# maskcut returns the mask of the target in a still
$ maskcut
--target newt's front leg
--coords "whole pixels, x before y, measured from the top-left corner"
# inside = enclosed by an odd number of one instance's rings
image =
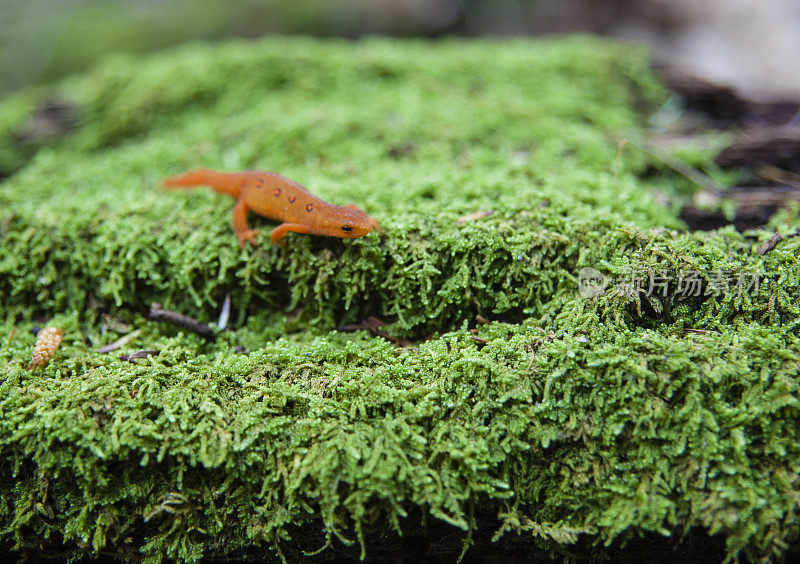
[[[249,241],[254,247],[258,247],[255,237],[259,232],[250,228],[247,222],[247,216],[248,208],[243,198],[240,198],[237,202],[233,209],[233,222],[234,230],[239,242],[241,248],[245,247],[245,241]]]
[[[271,231],[271,240],[272,244],[277,244],[286,245],[282,240],[288,232],[306,233],[310,233],[310,228],[306,225],[294,223],[283,223]]]

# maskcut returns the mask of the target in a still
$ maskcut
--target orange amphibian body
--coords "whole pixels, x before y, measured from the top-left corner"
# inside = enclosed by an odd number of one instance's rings
[[[271,172],[249,171],[234,173],[219,172],[206,169],[196,169],[183,174],[167,178],[164,182],[166,187],[192,187],[200,185],[208,185],[218,192],[230,195],[237,200],[233,210],[233,226],[241,247],[247,241],[257,247],[255,237],[259,232],[250,228],[247,222],[247,212],[251,211],[265,217],[283,223],[271,231],[271,243],[282,243],[283,237],[289,232],[345,238],[362,237],[374,229],[380,231],[379,223],[354,205],[339,206],[328,203],[315,196],[299,184],[287,178]]]

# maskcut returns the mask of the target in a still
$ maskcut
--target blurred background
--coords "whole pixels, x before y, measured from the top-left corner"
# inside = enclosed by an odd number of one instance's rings
[[[84,69],[98,59],[116,52],[144,52],[191,40],[220,40],[233,37],[253,38],[266,34],[298,34],[355,38],[368,34],[432,37],[451,36],[533,36],[557,33],[586,32],[652,44],[658,56],[672,61],[703,78],[735,86],[753,96],[761,94],[796,96],[800,89],[800,0],[225,0],[0,0],[0,95],[28,85],[42,83]]]

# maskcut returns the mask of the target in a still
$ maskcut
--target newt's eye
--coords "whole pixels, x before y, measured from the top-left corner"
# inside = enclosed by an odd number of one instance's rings
[[[341,227],[342,231],[346,232],[350,232],[353,231],[353,227],[352,227],[348,225],[344,225],[342,226]]]

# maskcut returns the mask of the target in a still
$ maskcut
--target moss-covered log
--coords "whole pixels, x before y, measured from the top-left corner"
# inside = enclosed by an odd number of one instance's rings
[[[529,554],[592,557],[606,542],[616,547],[645,534],[677,543],[689,531],[707,536],[709,551],[755,559],[784,557],[798,534],[800,439],[797,374],[800,368],[800,238],[786,238],[764,255],[756,252],[776,229],[787,234],[798,229],[796,209],[781,212],[766,229],[740,234],[731,228],[694,235],[676,218],[686,181],[668,172],[653,174],[649,154],[617,140],[643,138],[649,111],[666,99],[641,50],[582,38],[547,41],[339,42],[276,38],[253,43],[190,46],[146,58],[116,58],[85,76],[7,98],[0,107],[0,319],[0,547],[35,554],[56,550],[73,557],[107,554],[126,560],[299,556],[305,552],[381,556],[400,534],[458,538],[436,545],[456,552],[522,539]],[[230,225],[231,201],[209,191],[165,192],[161,178],[197,166],[231,170],[253,168],[278,171],[334,203],[356,202],[380,222],[385,232],[347,241],[290,234],[287,246],[240,250]],[[145,318],[153,301],[204,321],[214,321],[227,294],[232,302],[231,326],[212,342]],[[65,341],[47,368],[27,372],[35,324],[60,326]],[[404,349],[379,336],[334,331],[372,315],[389,323],[380,332],[415,342]],[[71,129],[41,129],[39,111],[50,100],[69,110]],[[97,349],[137,330],[118,353]],[[693,158],[713,172],[713,154],[696,151]],[[578,292],[588,273],[603,291]],[[149,350],[131,362],[119,354]]]

